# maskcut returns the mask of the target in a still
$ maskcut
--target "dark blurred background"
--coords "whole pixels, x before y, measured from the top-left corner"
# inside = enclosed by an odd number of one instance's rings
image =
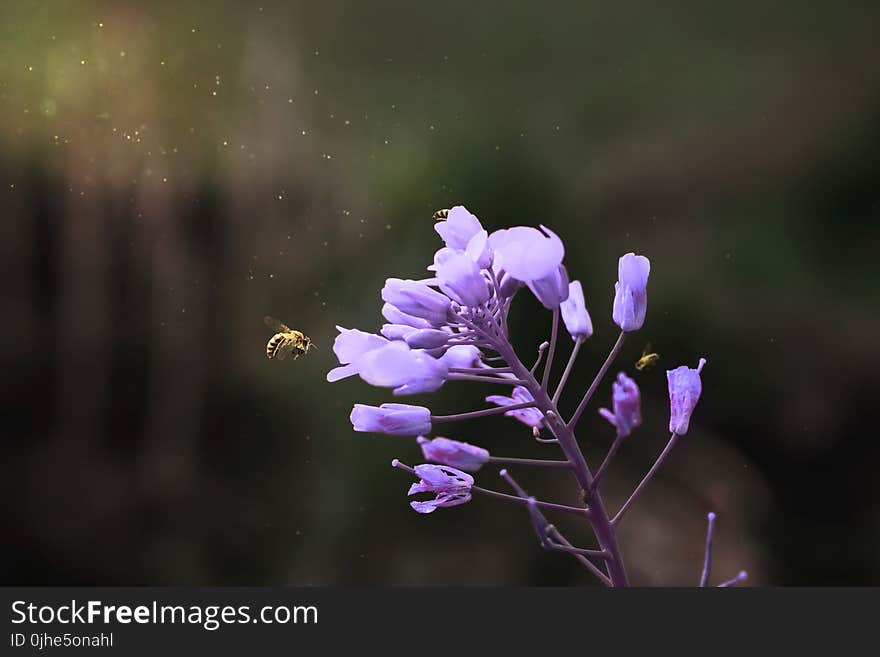
[[[706,511],[718,512],[716,580],[747,568],[752,585],[880,584],[877,302],[878,186],[880,182],[880,6],[875,2],[555,3],[263,2],[3,2],[0,14],[0,282],[2,286],[2,579],[6,584],[525,585],[594,583],[574,560],[539,549],[523,511],[489,499],[419,517],[406,504],[410,479],[389,467],[390,458],[418,461],[415,440],[353,433],[347,417],[353,402],[380,403],[391,396],[354,379],[328,385],[335,324],[375,331],[381,324],[379,291],[386,276],[420,277],[440,242],[432,229],[432,211],[463,203],[491,230],[510,225],[549,225],[565,239],[569,273],[582,281],[595,326],[563,403],[571,409],[617,336],[610,315],[618,255],[634,250],[652,258],[647,324],[627,343],[617,367],[630,369],[648,340],[661,355],[660,367],[640,375],[646,422],[623,448],[606,482],[609,507],[620,504],[666,442],[666,369],[707,356],[703,396],[688,434],[622,526],[620,543],[636,584],[693,585],[699,576]],[[499,455],[557,456],[511,419],[451,425],[446,435],[482,444]],[[295,362],[266,362],[264,314],[273,314],[310,335],[319,348]],[[548,337],[549,315],[523,294],[511,319],[523,354]],[[478,408],[488,389],[451,383],[434,396],[405,399],[443,413]],[[600,460],[612,434],[594,408],[609,401],[609,379],[588,413],[581,439],[592,462]],[[572,482],[551,474],[518,471],[519,480],[540,496],[573,502]],[[589,531],[560,519],[573,541],[589,546]],[[492,468],[480,483],[503,490]]]

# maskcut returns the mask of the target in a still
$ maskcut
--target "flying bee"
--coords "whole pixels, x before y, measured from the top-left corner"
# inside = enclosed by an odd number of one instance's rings
[[[294,360],[309,351],[312,346],[311,339],[298,330],[293,330],[275,318],[266,315],[264,319],[266,326],[276,332],[267,343],[266,354],[268,359],[283,360],[292,353]]]
[[[438,221],[447,220],[450,210],[448,209],[441,209],[433,212],[433,220]]]
[[[657,362],[660,358],[659,354],[651,352],[651,345],[649,342],[645,347],[641,356],[635,364],[636,371],[650,370]]]

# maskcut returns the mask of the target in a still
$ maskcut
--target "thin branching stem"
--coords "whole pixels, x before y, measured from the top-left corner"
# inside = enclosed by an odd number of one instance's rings
[[[535,362],[530,371],[530,374],[534,375],[542,361],[544,353],[548,347],[549,343],[545,341],[539,345],[538,350],[538,354]]]
[[[715,513],[711,512],[707,516],[707,532],[705,546],[703,568],[701,574],[700,587],[707,587],[710,576],[712,563],[712,547],[715,521],[716,517]]]
[[[512,371],[510,367],[486,367],[478,368],[456,367],[450,367],[448,372],[456,374],[477,374],[481,375],[508,374]]]
[[[536,401],[538,407],[544,415],[546,424],[557,440],[566,457],[572,464],[572,472],[591,511],[590,522],[600,547],[610,554],[605,563],[608,571],[608,577],[614,586],[628,586],[629,582],[617,541],[614,526],[610,521],[599,493],[592,490],[592,474],[580,448],[572,427],[563,422],[556,407],[547,393],[521,362],[510,344],[505,341],[499,341],[495,347],[500,355],[504,356],[516,376],[527,381],[526,387]]]
[[[536,507],[533,500],[506,469],[499,473],[509,484],[520,498],[530,501],[528,508],[534,528],[542,547],[561,551],[571,554],[579,561],[606,586],[611,586],[611,581],[588,557],[588,553],[596,552],[597,554],[589,556],[599,556],[600,551],[583,550],[575,547],[556,529]],[[606,553],[601,552],[601,556],[605,559]]]
[[[540,508],[547,510],[551,510],[564,512],[584,517],[589,517],[589,510],[584,507],[576,507],[537,500],[535,498],[534,504]],[[525,505],[529,504],[529,499],[507,494],[477,486],[472,486],[471,490],[477,493],[498,499],[509,501]]]
[[[623,439],[620,435],[617,435],[599,468],[596,473],[593,482],[593,490],[597,489],[602,478],[617,451],[622,443]]]
[[[740,571],[737,576],[718,585],[719,588],[723,588],[732,587],[746,580],[748,575],[746,571]]]
[[[509,378],[463,374],[451,374],[448,378],[448,380],[461,381],[468,381],[509,385],[522,385],[525,381],[514,378]]]
[[[549,349],[546,362],[544,366],[543,374],[541,382],[541,386],[543,390],[547,391],[557,344],[559,323],[559,316],[560,312],[558,307],[553,310],[551,334]]]
[[[588,557],[581,554],[572,553],[584,565],[606,586],[613,586],[612,580],[593,564]],[[554,526],[550,525],[547,529],[548,535],[555,540],[561,545],[568,548],[574,547]]]
[[[432,423],[438,423],[465,420],[494,415],[520,409],[536,407],[536,403],[532,401],[506,406],[501,406],[463,413],[438,416],[432,414],[431,419]]]
[[[554,468],[572,468],[571,463],[566,460],[550,460],[508,457],[504,457],[490,456],[489,462],[502,465],[518,465],[531,467]]]
[[[625,514],[635,501],[670,453],[677,441],[679,435],[673,432],[665,447],[651,468],[636,488],[611,521],[613,525],[617,526]]]
[[[556,405],[563,391],[572,370],[580,349],[586,338],[579,336],[575,341],[567,364],[562,374],[552,398],[553,405]]]
[[[594,394],[610,366],[618,354],[622,346],[627,333],[622,330],[608,356],[598,372],[568,423],[569,428],[574,429],[578,422],[587,405]]]

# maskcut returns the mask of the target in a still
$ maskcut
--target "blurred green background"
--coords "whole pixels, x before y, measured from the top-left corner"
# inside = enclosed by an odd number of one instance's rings
[[[407,506],[408,478],[388,466],[392,457],[418,461],[415,440],[352,433],[348,418],[352,403],[391,401],[390,396],[355,379],[328,385],[335,324],[375,331],[381,324],[379,291],[386,276],[420,277],[440,242],[432,229],[432,211],[463,203],[491,229],[545,223],[564,238],[569,274],[582,281],[596,331],[584,350],[563,405],[571,409],[617,336],[610,316],[617,257],[632,250],[651,258],[648,319],[615,366],[630,370],[648,340],[661,355],[660,366],[640,376],[646,422],[623,448],[606,480],[606,502],[616,509],[665,444],[668,416],[664,370],[705,356],[704,392],[689,433],[621,528],[621,545],[635,584],[693,585],[699,576],[706,511],[717,511],[716,579],[747,569],[754,585],[880,584],[877,301],[878,186],[880,182],[880,6],[875,2],[557,3],[263,2],[4,2],[0,8],[0,283],[2,287],[2,571],[5,584],[497,585],[593,584],[575,560],[539,549],[523,510],[487,499],[420,517]],[[512,419],[450,425],[448,436],[481,444],[499,455],[557,457]],[[264,314],[273,314],[311,336],[319,348],[294,363],[266,362]],[[548,336],[549,314],[522,294],[511,319],[523,355]],[[444,413],[478,408],[489,389],[450,383],[433,396],[406,399]],[[609,401],[609,379],[588,413],[581,441],[596,464],[613,436],[594,408]],[[533,493],[573,502],[572,482],[551,474],[520,471],[517,476]],[[560,520],[574,542],[590,546],[587,529]],[[490,468],[477,477],[486,487],[505,488]]]

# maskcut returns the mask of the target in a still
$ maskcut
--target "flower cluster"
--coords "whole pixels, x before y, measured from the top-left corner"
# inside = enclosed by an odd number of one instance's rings
[[[456,205],[434,227],[445,244],[436,251],[423,279],[388,278],[381,291],[383,324],[378,334],[340,327],[333,348],[340,364],[326,375],[331,382],[355,375],[373,386],[389,388],[396,397],[435,391],[450,381],[467,381],[510,388],[508,394],[494,394],[484,397],[493,406],[464,413],[437,415],[424,406],[389,402],[378,407],[355,404],[350,417],[355,431],[415,437],[427,463],[410,467],[395,459],[393,465],[417,477],[408,494],[433,493],[433,499],[410,502],[412,509],[423,514],[469,502],[475,493],[520,504],[527,510],[542,546],[574,555],[606,585],[628,585],[628,580],[614,529],[681,435],[686,434],[701,391],[701,372],[706,361],[701,358],[696,369],[683,366],[667,372],[670,400],[670,440],[653,467],[614,516],[607,514],[599,489],[600,480],[622,440],[642,424],[639,386],[622,371],[612,384],[611,409],[601,408],[598,412],[615,427],[615,440],[595,473],[586,462],[575,433],[579,420],[629,333],[639,330],[645,322],[650,264],[646,257],[629,252],[619,259],[611,316],[621,331],[610,353],[570,418],[565,421],[557,405],[580,348],[594,333],[581,282],[569,279],[562,240],[549,228],[519,226],[488,232],[468,209]],[[493,455],[485,448],[443,436],[428,437],[441,424],[502,413],[528,426],[537,441],[558,445],[563,460],[515,458]],[[526,288],[552,314],[551,339],[540,346],[535,364],[527,368],[513,349],[507,320],[513,299]],[[582,506],[568,506],[531,498],[509,472],[513,466],[549,468],[570,472],[581,491]],[[587,520],[599,545],[597,549],[574,548],[546,519],[542,511],[573,513]],[[506,465],[501,474],[513,489],[514,495],[476,486],[472,475],[489,463]],[[574,343],[565,370],[552,390],[550,378],[561,321]]]

